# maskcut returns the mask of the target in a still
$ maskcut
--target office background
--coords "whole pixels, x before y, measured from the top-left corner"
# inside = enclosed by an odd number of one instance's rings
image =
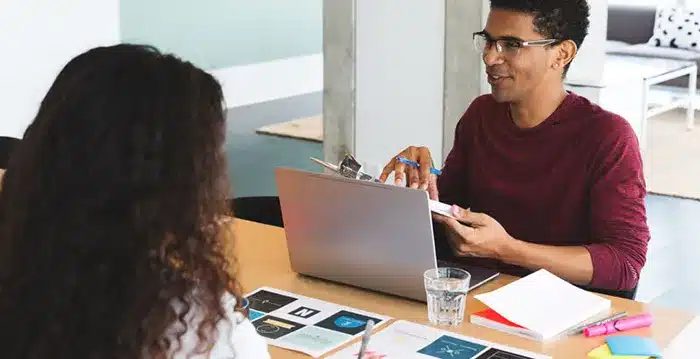
[[[323,157],[323,144],[256,134],[255,129],[261,126],[322,113],[323,65],[323,0],[209,0],[203,1],[167,0],[0,0],[0,135],[20,137],[36,111],[39,102],[60,69],[70,58],[91,47],[125,41],[148,43],[192,61],[216,76],[223,83],[228,107],[228,138],[229,168],[236,196],[276,195],[273,167],[284,166],[319,171],[318,167],[308,160],[308,156]],[[645,299],[661,304],[699,311],[700,288],[696,277],[700,248],[697,239],[700,202],[660,196],[649,196],[648,207],[652,238],[647,274],[643,273]],[[397,121],[401,119],[383,118],[383,121]],[[426,0],[410,0],[417,3]]]
[[[290,166],[317,170],[306,160],[309,156],[322,157],[322,145],[254,134],[255,128],[293,118],[315,115],[321,112],[321,91],[323,86],[322,39],[322,16],[323,0],[208,0],[204,1],[172,0],[66,0],[59,2],[51,0],[0,0],[0,43],[3,55],[0,59],[0,135],[20,137],[56,75],[70,58],[92,47],[123,42],[147,43],[191,61],[216,76],[223,85],[229,113],[229,163],[237,195],[276,194],[274,180],[267,170],[276,166]],[[260,112],[250,105],[279,100]]]
[[[322,20],[323,0],[209,0],[205,1],[139,0],[120,0],[120,33],[122,41],[153,44],[163,51],[174,53],[213,73],[222,83],[229,111],[228,141],[229,165],[236,196],[267,195],[277,194],[272,171],[275,166],[289,166],[317,170],[308,160],[309,156],[322,157],[322,144],[256,135],[254,131],[261,126],[294,118],[315,115],[321,111],[322,67]],[[287,99],[270,105],[259,112],[253,104],[268,103],[280,99]]]
[[[215,74],[224,85],[228,106],[233,107],[317,91],[322,88],[322,0],[297,0],[293,2],[282,0],[209,0],[200,2],[156,0],[141,1],[137,0],[66,0],[59,3],[51,0],[1,0],[0,5],[0,40],[3,55],[0,59],[0,134],[19,136],[33,115],[38,103],[58,71],[72,56],[93,46],[123,42],[149,43],[167,52],[172,52]]]
[[[217,69],[258,63],[320,53],[322,46],[322,0],[208,0],[204,1],[140,0],[120,0],[120,31],[122,42],[144,42],[154,44],[165,51],[176,53],[205,69]]]

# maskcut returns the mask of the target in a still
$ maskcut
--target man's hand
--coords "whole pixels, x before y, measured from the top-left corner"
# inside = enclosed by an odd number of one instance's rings
[[[500,249],[509,241],[513,240],[501,225],[493,218],[485,214],[472,212],[469,210],[465,210],[455,205],[452,208],[452,215],[460,220],[459,221],[436,213],[434,217],[437,221],[444,224],[447,228],[447,234],[450,243],[458,256],[471,256],[478,257],[499,258],[500,254]],[[470,223],[470,227],[459,222]]]
[[[430,172],[433,162],[429,149],[425,147],[410,146],[394,157],[389,162],[384,168],[379,178],[380,182],[385,182],[390,174],[394,172],[395,184],[399,185],[406,178],[406,185],[411,188],[427,190],[431,199],[438,200],[437,181],[437,176]],[[420,164],[420,168],[416,168],[405,164],[398,161],[398,157],[402,157]]]
[[[482,213],[476,213],[453,206],[452,213],[458,220],[439,214],[432,214],[435,220],[445,225],[449,244],[458,256],[486,257],[533,270],[545,269],[562,278],[575,284],[587,285],[591,282],[593,275],[593,263],[589,252],[584,246],[556,246],[536,244],[516,239],[509,235],[506,231],[494,218]],[[465,225],[459,222],[470,223],[470,225]]]

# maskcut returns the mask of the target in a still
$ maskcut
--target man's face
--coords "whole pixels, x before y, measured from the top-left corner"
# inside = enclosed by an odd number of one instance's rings
[[[503,51],[499,53],[495,42],[490,41],[483,53],[483,60],[486,66],[487,78],[492,90],[492,94],[498,102],[519,102],[528,96],[540,86],[554,85],[557,78],[561,79],[561,72],[555,73],[550,64],[555,50],[548,46],[525,46],[517,48],[519,41],[525,41],[546,40],[542,35],[535,31],[532,16],[524,13],[506,10],[494,9],[489,13],[484,35],[491,40],[504,40],[499,42]]]

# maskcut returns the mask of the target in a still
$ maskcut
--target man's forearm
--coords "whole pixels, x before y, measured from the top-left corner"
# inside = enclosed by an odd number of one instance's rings
[[[535,244],[514,239],[505,242],[498,251],[499,259],[504,262],[516,265],[533,270],[545,269],[550,272],[572,283],[580,285],[587,285],[591,282],[593,275],[593,266],[591,257],[587,249],[581,246],[554,246]]]

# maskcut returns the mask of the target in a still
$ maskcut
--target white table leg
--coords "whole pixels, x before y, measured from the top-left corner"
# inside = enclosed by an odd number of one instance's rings
[[[641,130],[640,149],[643,154],[647,150],[647,125],[649,109],[648,99],[648,95],[651,85],[645,78],[642,82],[641,95]]]
[[[691,71],[689,75],[689,87],[687,113],[687,129],[691,131],[694,127],[695,117],[695,99],[697,91],[697,66],[694,66]]]

